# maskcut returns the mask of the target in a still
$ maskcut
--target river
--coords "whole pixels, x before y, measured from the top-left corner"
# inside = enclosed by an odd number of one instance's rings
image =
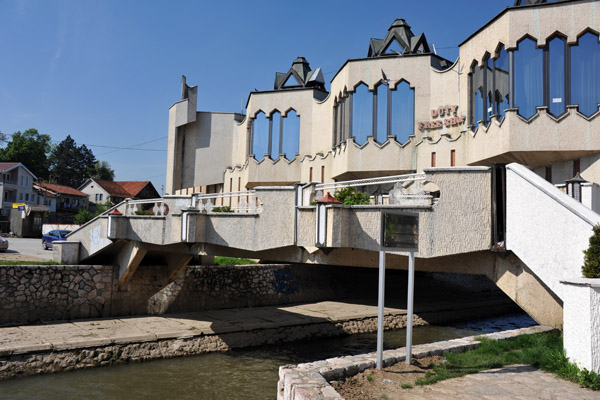
[[[215,353],[187,358],[178,358],[141,363],[121,365],[47,375],[35,376],[0,382],[0,399],[121,399],[125,400],[140,399],[200,399],[204,400],[223,399],[275,399],[279,365],[320,360],[336,356],[372,352],[376,347],[376,334],[372,333],[260,347],[223,353]],[[446,326],[423,326],[414,328],[413,337],[414,344],[421,344],[478,334],[530,326],[536,323],[524,313]],[[384,348],[390,349],[404,346],[405,330],[384,332]]]

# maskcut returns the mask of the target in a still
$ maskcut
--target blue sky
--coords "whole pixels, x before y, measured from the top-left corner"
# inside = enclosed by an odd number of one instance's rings
[[[115,171],[117,180],[152,180],[159,193],[165,180],[168,115],[168,108],[180,98],[180,78],[185,73],[189,85],[198,85],[198,110],[239,112],[250,91],[272,89],[276,72],[286,72],[296,56],[305,56],[313,68],[322,67],[327,84],[346,59],[366,57],[370,37],[383,38],[394,19],[404,18],[416,34],[425,33],[428,41],[436,46],[439,54],[453,61],[458,57],[458,44],[507,6],[512,5],[513,0],[395,1],[239,1],[29,0],[0,0],[0,131],[7,134],[33,128],[50,135],[57,144],[70,134],[78,144],[88,144],[99,160],[107,160]],[[133,147],[127,150],[118,150],[100,146]]]

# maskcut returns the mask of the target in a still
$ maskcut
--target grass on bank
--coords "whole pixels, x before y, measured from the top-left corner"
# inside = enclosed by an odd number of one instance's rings
[[[8,260],[0,260],[0,266],[10,266],[43,265],[60,265],[60,263],[52,261],[28,261]]]
[[[215,265],[229,266],[234,265],[240,265],[257,264],[257,262],[256,261],[244,258],[227,257],[215,256],[214,261]]]
[[[428,372],[425,377],[416,381],[416,385],[428,385],[439,381],[513,364],[528,364],[593,390],[600,390],[600,376],[585,369],[581,370],[573,363],[569,362],[563,349],[562,335],[558,332],[552,332],[527,335],[521,335],[509,340],[502,340],[498,341],[482,338],[480,348],[457,354],[453,353],[446,354],[446,363],[431,366],[434,372]]]

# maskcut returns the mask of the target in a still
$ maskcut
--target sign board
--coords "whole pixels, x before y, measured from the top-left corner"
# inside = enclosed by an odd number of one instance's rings
[[[381,216],[381,231],[380,246],[382,251],[393,251],[418,252],[418,237],[419,215],[416,213],[392,211],[382,211]]]
[[[18,206],[17,210],[20,211],[25,211],[25,206]]]
[[[24,207],[25,205],[25,203],[13,203],[12,206],[12,208],[19,209],[20,207]]]

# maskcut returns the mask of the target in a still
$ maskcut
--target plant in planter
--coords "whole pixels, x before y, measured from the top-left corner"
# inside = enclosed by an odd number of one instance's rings
[[[341,202],[345,205],[366,205],[370,204],[370,197],[368,194],[358,191],[352,187],[348,187],[340,190],[334,195],[335,199]]]
[[[234,212],[232,208],[229,206],[222,206],[218,207],[214,207],[211,212],[216,213],[222,212],[223,213],[229,213]]]
[[[582,268],[582,272],[585,278],[600,278],[600,225],[596,225],[593,229],[593,234],[589,240],[589,246],[587,250],[584,250],[584,264]]]

